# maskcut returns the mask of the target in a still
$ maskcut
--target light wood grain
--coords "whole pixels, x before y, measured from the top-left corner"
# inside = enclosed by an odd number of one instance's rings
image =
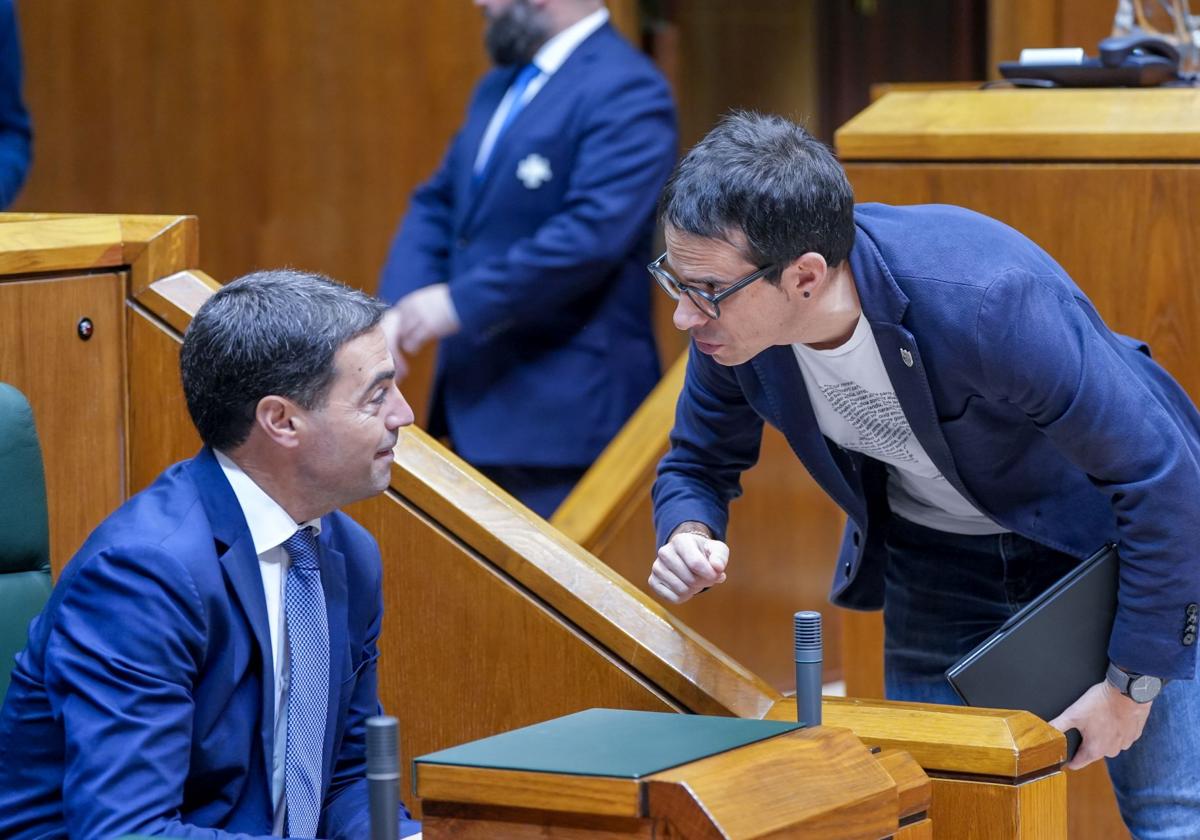
[[[908,753],[928,772],[968,773],[994,776],[1014,780],[1032,773],[1055,770],[1065,758],[1065,740],[1060,732],[1028,712],[832,697],[824,697],[822,712],[824,724],[848,728],[868,745],[902,750]],[[795,720],[795,698],[785,698],[767,715],[768,719]]]
[[[894,834],[898,823],[897,785],[884,768],[849,731],[820,727],[796,731],[650,776],[646,780],[649,817],[663,817],[684,836],[700,840],[728,838],[878,838]]]
[[[492,769],[418,762],[415,767],[417,797],[463,803],[634,818],[644,817],[639,783],[636,779]]]
[[[422,820],[423,836],[427,840],[543,840],[611,840],[637,838],[644,840],[683,840],[664,821],[610,817],[539,810],[475,806],[470,804],[425,801]]]
[[[1020,90],[897,92],[883,97],[838,129],[835,136],[839,155],[843,161],[896,160],[1193,160],[1200,158],[1200,91],[1188,89],[1077,89],[1048,91]]]
[[[125,326],[122,308],[126,276],[118,271],[87,275],[68,274],[56,279],[13,281],[0,278],[0,338],[0,380],[16,386],[30,400],[41,443],[48,501],[51,569],[55,576],[91,532],[124,499]],[[78,326],[82,318],[91,320],[94,330],[89,340],[80,340]],[[17,263],[19,270],[38,263],[37,252],[21,252],[34,258]],[[69,239],[55,244],[70,248]],[[5,253],[0,239],[0,264]],[[44,241],[35,233],[32,239]]]
[[[128,356],[128,463],[125,493],[131,495],[147,487],[167,466],[195,455],[201,447],[201,441],[190,419],[180,382],[179,361],[180,334],[151,316],[137,304],[127,306]]]
[[[899,802],[898,813],[902,820],[925,814],[929,809],[931,798],[931,790],[929,778],[921,767],[908,753],[893,749],[887,749],[877,754],[875,758],[896,783]]]
[[[694,712],[760,717],[779,699],[779,693],[699,635],[590,554],[580,548],[415,427],[401,433],[391,482],[395,491],[537,596],[614,654],[634,665],[643,676]]]
[[[930,814],[936,840],[1061,840],[1067,838],[1066,783],[1063,773],[1055,774],[1017,785],[1009,785],[953,779],[934,778],[932,803]]]

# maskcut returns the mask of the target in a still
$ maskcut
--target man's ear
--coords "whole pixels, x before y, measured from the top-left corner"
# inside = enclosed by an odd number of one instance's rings
[[[817,252],[806,252],[787,265],[781,275],[781,288],[790,295],[794,293],[807,297],[813,297],[823,285],[828,273],[828,266],[824,257]]]
[[[255,422],[262,432],[273,442],[286,448],[293,448],[299,445],[301,434],[307,421],[306,417],[302,409],[289,399],[272,394],[261,399],[256,407]]]

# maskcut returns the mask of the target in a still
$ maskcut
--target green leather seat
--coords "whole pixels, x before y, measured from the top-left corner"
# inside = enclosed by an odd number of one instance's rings
[[[9,385],[0,382],[0,699],[7,691],[15,656],[25,647],[29,623],[45,605],[52,587],[50,571],[46,491],[41,453],[30,405],[21,392]]]

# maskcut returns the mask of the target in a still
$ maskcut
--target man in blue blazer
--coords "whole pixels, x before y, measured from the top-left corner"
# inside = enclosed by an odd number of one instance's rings
[[[360,838],[369,836],[364,721],[379,712],[375,680],[382,605],[380,554],[372,537],[335,507],[380,493],[387,486],[397,430],[413,418],[394,381],[394,363],[380,328],[383,303],[319,276],[277,270],[250,275],[225,286],[200,308],[185,337],[180,361],[188,407],[205,446],[195,458],[175,465],[105,520],[66,566],[17,663],[0,717],[0,836],[7,838],[108,838],[130,833],[176,837],[237,838],[268,836]],[[417,828],[397,813],[407,834]]]
[[[1195,678],[1197,614],[1200,610],[1200,416],[1180,387],[1151,359],[1145,344],[1110,332],[1086,296],[1044,251],[1010,227],[958,207],[855,206],[845,173],[826,147],[783,118],[738,113],[722,121],[679,165],[663,196],[667,251],[651,271],[677,303],[675,324],[692,335],[691,357],[671,442],[652,495],[660,547],[649,584],[665,600],[678,603],[736,572],[724,541],[728,502],[739,493],[739,474],[756,460],[764,420],[781,430],[806,469],[849,516],[831,592],[835,604],[884,611],[886,691],[894,699],[955,703],[943,672],[1021,607],[1107,541],[1120,546],[1119,605],[1109,647],[1110,673],[1051,723],[1083,734],[1073,768],[1106,756],[1124,818],[1137,838],[1193,836],[1200,821],[1200,789],[1192,769],[1200,749],[1200,692]]]
[[[677,140],[672,99],[661,73],[612,29],[601,0],[480,0],[488,15],[487,46],[498,67],[484,77],[469,104],[466,120],[434,176],[414,193],[381,275],[380,296],[397,304],[384,322],[400,353],[413,353],[428,341],[441,338],[428,426],[433,434],[450,438],[456,451],[540,514],[548,516],[658,380],[659,368],[650,319],[650,292],[644,270],[652,240],[654,205],[675,158]]]

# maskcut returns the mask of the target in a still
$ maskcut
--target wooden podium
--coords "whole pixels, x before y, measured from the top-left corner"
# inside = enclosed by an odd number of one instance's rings
[[[706,840],[749,840],[753,838],[900,838],[907,840],[933,837],[928,816],[929,780],[914,761],[901,751],[873,754],[849,730],[824,727],[784,731],[779,723],[594,709],[416,759],[415,786],[424,813],[423,836],[429,840],[491,838],[557,838],[561,840],[631,837]],[[632,744],[605,742],[630,719],[646,737],[677,740],[666,744],[666,754]],[[738,745],[703,743],[705,729],[721,724],[716,728],[752,730]],[[634,772],[639,760],[623,759],[626,748],[642,753],[640,763],[652,770],[665,763],[673,766],[646,773]],[[682,747],[688,758],[680,763],[669,755]],[[529,761],[529,744],[541,760]],[[670,728],[690,730],[673,737]]]

